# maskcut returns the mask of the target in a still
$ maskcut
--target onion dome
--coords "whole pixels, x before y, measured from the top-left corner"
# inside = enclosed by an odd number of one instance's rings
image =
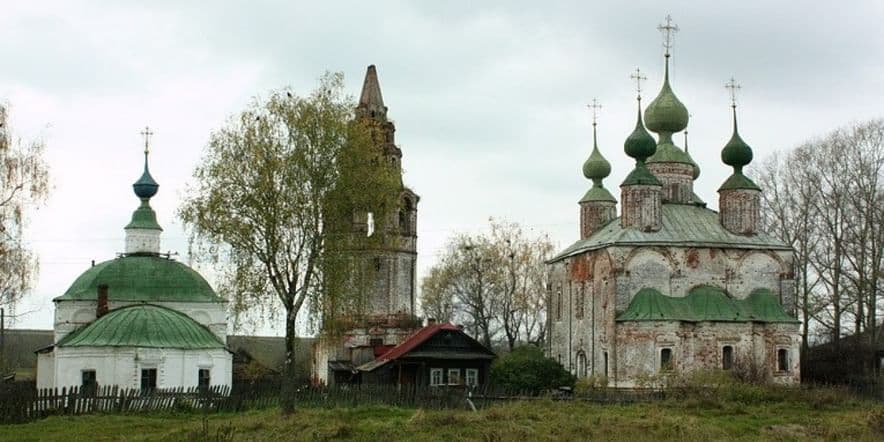
[[[145,158],[144,161],[144,170],[142,175],[133,185],[134,192],[139,198],[148,199],[152,197],[157,193],[159,185],[150,174],[148,166],[148,154],[149,152],[146,145],[144,153]]]
[[[596,123],[593,121],[593,149],[590,156],[583,164],[583,173],[586,178],[591,179],[593,183],[592,187],[579,202],[598,201],[606,201],[617,202],[610,193],[603,185],[603,179],[610,175],[611,171],[611,165],[602,155],[598,149],[596,131]]]
[[[649,171],[645,165],[645,160],[655,153],[657,146],[652,136],[648,133],[643,124],[641,110],[641,99],[639,95],[637,100],[638,104],[637,121],[634,131],[628,136],[624,143],[624,149],[626,154],[636,160],[636,166],[630,174],[625,179],[621,186],[634,185],[662,185],[658,179]]]
[[[677,97],[672,90],[669,81],[669,54],[665,55],[665,66],[664,83],[662,88],[658,95],[649,105],[645,111],[645,120],[648,129],[659,134],[670,134],[682,131],[687,127],[689,119],[689,115],[688,111],[684,105]]]
[[[734,172],[725,182],[719,190],[736,189],[746,189],[761,190],[756,184],[742,173],[743,167],[749,164],[753,158],[753,154],[751,148],[740,136],[738,132],[736,113],[736,105],[732,103],[733,115],[733,133],[731,138],[722,150],[721,155],[722,161],[733,168]]]

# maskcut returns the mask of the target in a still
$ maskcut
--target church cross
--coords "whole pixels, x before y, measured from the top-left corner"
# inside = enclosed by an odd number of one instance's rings
[[[597,123],[597,118],[598,114],[597,111],[603,107],[599,104],[597,99],[595,97],[592,102],[593,103],[586,106],[591,109],[592,109],[593,117],[593,125],[594,127]]]
[[[140,134],[144,137],[145,148],[144,152],[146,156],[149,152],[149,147],[150,137],[154,134],[147,125],[142,132],[141,130]]]
[[[729,81],[725,86],[725,88],[729,89],[731,100],[732,107],[736,108],[736,97],[738,92],[742,87],[737,83],[733,77]]]
[[[665,49],[665,56],[670,56],[669,52],[672,46],[673,38],[675,33],[679,32],[679,27],[672,23],[671,15],[666,15],[666,25],[662,24],[658,25],[657,29],[662,33],[664,38],[663,45]]]
[[[634,73],[630,75],[630,78],[634,80],[636,83],[636,89],[639,97],[640,97],[641,91],[641,81],[647,80],[647,77],[642,75],[640,69],[638,68],[637,67]]]

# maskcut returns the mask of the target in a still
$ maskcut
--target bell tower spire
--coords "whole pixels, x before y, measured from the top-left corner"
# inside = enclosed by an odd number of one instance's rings
[[[592,112],[593,148],[589,157],[583,164],[583,173],[585,177],[593,182],[591,189],[587,192],[580,201],[580,230],[582,239],[587,238],[604,225],[616,217],[616,201],[609,191],[603,186],[603,181],[611,172],[611,165],[602,155],[599,149],[597,139],[597,127],[598,111],[602,106],[598,103],[597,99],[593,99],[592,104],[588,105]]]

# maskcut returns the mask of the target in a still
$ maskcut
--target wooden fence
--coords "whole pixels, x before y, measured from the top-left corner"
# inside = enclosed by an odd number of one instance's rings
[[[197,387],[147,390],[127,389],[114,386],[103,386],[96,389],[71,388],[53,389],[36,389],[31,385],[0,385],[0,423],[14,423],[25,422],[51,415],[76,415],[94,413],[186,412],[233,412],[279,406],[283,394],[279,385],[239,385],[234,388],[219,386],[206,389]],[[626,391],[602,390],[578,396],[565,392],[541,394],[487,388],[470,390],[459,387],[448,388],[384,385],[342,385],[329,387],[301,386],[285,394],[298,407],[353,407],[363,405],[384,405],[408,408],[443,409],[478,409],[503,401],[548,399],[559,400],[579,400],[606,403],[620,403],[664,399],[662,391]]]

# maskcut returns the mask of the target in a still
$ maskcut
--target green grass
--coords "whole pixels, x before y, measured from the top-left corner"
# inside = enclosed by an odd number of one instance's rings
[[[0,426],[0,441],[155,440],[341,440],[389,441],[400,440],[436,441],[467,440],[503,441],[564,440],[625,440],[632,441],[676,439],[680,441],[743,440],[884,440],[884,404],[852,400],[802,400],[760,401],[756,403],[702,399],[688,399],[635,405],[601,405],[578,402],[533,401],[502,404],[478,411],[435,411],[380,407],[364,407],[333,409],[304,408],[287,417],[276,410],[253,411],[237,414],[215,414],[208,417],[208,438],[203,431],[203,420],[201,414],[99,415],[71,417],[52,417],[29,424]]]

